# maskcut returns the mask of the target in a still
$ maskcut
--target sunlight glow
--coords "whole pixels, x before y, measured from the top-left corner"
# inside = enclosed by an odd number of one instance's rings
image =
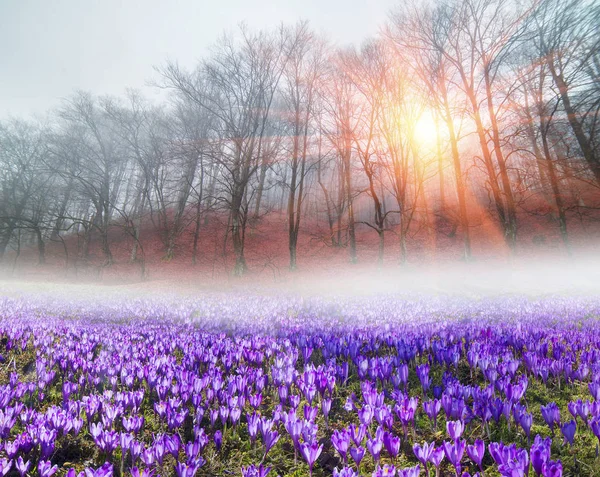
[[[433,116],[430,112],[423,112],[415,124],[414,129],[414,140],[421,145],[434,147],[437,139],[436,134],[436,123]]]

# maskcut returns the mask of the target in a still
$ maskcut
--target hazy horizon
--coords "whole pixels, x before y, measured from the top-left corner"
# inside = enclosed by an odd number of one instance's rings
[[[201,274],[185,273],[176,278],[168,275],[161,276],[160,267],[144,281],[134,280],[76,280],[58,275],[36,280],[35,276],[0,277],[0,294],[10,296],[37,294],[83,300],[96,296],[108,298],[191,297],[217,293],[241,293],[275,295],[338,297],[398,296],[447,297],[453,296],[474,299],[489,297],[516,296],[540,297],[557,295],[568,296],[600,296],[600,254],[592,252],[577,259],[554,257],[506,260],[485,260],[468,263],[458,262],[415,264],[377,269],[367,264],[348,265],[330,270],[325,266],[322,271],[302,271],[273,275],[266,273],[251,275],[245,279],[227,278],[222,276],[212,279]]]

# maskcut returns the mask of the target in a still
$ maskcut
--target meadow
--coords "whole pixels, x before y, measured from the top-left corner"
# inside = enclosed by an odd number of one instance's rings
[[[91,300],[12,297],[0,298],[0,476],[217,476],[422,476],[600,476],[598,445],[600,437],[600,299],[588,297],[527,297],[514,295],[482,298],[381,295],[373,296],[304,298],[291,294],[235,294],[214,292],[200,298]]]

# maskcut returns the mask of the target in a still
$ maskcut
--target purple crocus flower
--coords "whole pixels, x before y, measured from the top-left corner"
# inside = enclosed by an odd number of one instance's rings
[[[120,436],[120,446],[123,451],[124,451],[128,450],[131,446],[131,444],[133,441],[134,436],[131,434],[125,432],[121,432],[119,438]]]
[[[399,452],[401,442],[400,437],[395,436],[390,432],[385,431],[383,435],[383,444],[391,458],[396,458]]]
[[[455,441],[458,441],[462,435],[464,431],[464,423],[461,421],[448,421],[446,424],[447,431],[451,439]]]
[[[56,465],[52,466],[51,462],[50,461],[40,460],[38,464],[38,471],[39,477],[50,477],[55,474],[58,470],[58,466]]]
[[[519,422],[525,433],[528,439],[529,440],[531,432],[531,427],[533,423],[533,418],[531,414],[529,413],[524,413],[520,415]]]
[[[441,409],[441,402],[438,398],[433,400],[423,402],[423,408],[426,414],[431,421],[434,427],[437,427],[437,416]]]
[[[176,467],[175,465],[175,470],[177,477],[194,477],[201,466],[196,463],[189,463],[177,462]]]
[[[17,455],[19,451],[20,447],[18,440],[14,440],[16,441],[7,441],[4,445],[4,449],[9,459],[14,459]]]
[[[483,440],[477,439],[473,445],[468,445],[466,449],[467,450],[467,454],[472,461],[479,467],[481,471],[483,471],[482,467],[482,463],[485,452],[485,444]]]
[[[549,461],[543,464],[542,473],[543,477],[562,477],[563,473],[562,464],[560,460],[556,461]]]
[[[452,443],[445,441],[443,445],[444,452],[446,457],[455,468],[456,470],[456,475],[460,474],[461,468],[460,462],[464,454],[466,443],[466,441],[458,439]]]
[[[356,426],[352,423],[349,427],[351,437],[356,446],[361,446],[363,440],[366,434],[366,426],[362,425],[363,424]]]
[[[350,454],[352,458],[355,462],[358,468],[359,466],[360,468],[360,464],[366,452],[364,447],[360,446],[356,447],[354,447],[350,448]]]
[[[299,440],[301,435],[304,428],[302,420],[297,420],[293,421],[289,420],[285,426],[288,431],[291,437],[295,447],[299,447]]]
[[[211,422],[211,427],[214,427],[219,416],[219,409],[211,409],[209,414],[210,424]]]
[[[430,366],[427,364],[423,364],[416,367],[416,372],[419,379],[421,383],[424,393],[426,393],[429,389],[431,384],[429,374],[430,370]]]
[[[372,407],[370,405],[366,404],[358,411],[358,416],[361,423],[362,424],[366,426],[370,425],[373,419],[374,415],[374,411]]]
[[[302,437],[305,442],[311,442],[316,439],[317,434],[318,430],[318,425],[311,421],[304,420],[303,422]]]
[[[340,470],[339,471],[336,466],[333,471],[333,477],[360,477],[358,473],[353,469],[350,467],[345,467]]]
[[[422,446],[416,443],[413,446],[413,451],[419,462],[426,466],[427,462],[431,459],[432,454],[435,448],[435,443],[428,444],[430,443],[424,443]]]
[[[590,420],[589,425],[596,438],[598,439],[598,440],[600,444],[600,416],[597,416]]]
[[[396,469],[394,465],[384,465],[383,468],[378,466],[377,466],[376,470],[372,473],[372,477],[395,477],[396,475]]]
[[[298,395],[294,395],[296,394],[289,396],[289,400],[291,408],[293,409],[297,409],[300,403],[301,399],[302,398]]]
[[[574,420],[569,420],[571,421],[567,422],[561,426],[561,431],[566,441],[567,442],[571,445],[573,445],[574,441],[574,437],[576,432],[576,421]]]
[[[232,407],[229,414],[229,418],[233,426],[235,427],[238,423],[240,419],[241,415],[241,409],[237,406],[233,406],[235,407]],[[182,419],[180,424],[179,422],[179,426],[180,425],[184,422],[183,421]]]
[[[355,411],[356,407],[354,402],[355,396],[353,392],[351,395],[347,397],[346,401],[343,406],[346,411],[350,412]]]
[[[178,457],[179,451],[182,446],[181,440],[178,434],[171,435],[173,436],[166,435],[163,437],[166,452],[172,455],[176,460]]]
[[[490,453],[495,461],[498,465],[498,469],[502,476],[511,477],[525,476],[529,467],[529,454],[523,449],[518,449],[514,443],[506,446],[502,443],[493,442],[489,446]]]
[[[541,413],[546,423],[550,428],[553,433],[555,424],[560,424],[560,410],[556,403],[552,402],[544,406],[540,406]]]
[[[152,448],[145,449],[147,450],[142,451],[140,457],[143,463],[148,467],[152,465],[155,461],[155,455]]]
[[[538,476],[542,474],[543,465],[550,459],[550,454],[551,438],[543,439],[537,434],[534,443],[530,450],[530,460],[535,473]]]
[[[300,449],[302,455],[307,462],[309,466],[310,474],[312,477],[312,473],[314,464],[320,455],[323,448],[322,443],[321,445],[316,441],[309,443],[305,443],[301,444]]]
[[[324,398],[321,403],[322,412],[326,419],[327,418],[331,409],[332,403],[332,399],[330,398]]]
[[[408,468],[398,470],[398,477],[419,477],[420,473],[420,466],[418,463],[416,466]]]
[[[266,477],[270,471],[272,467],[265,467],[261,464],[258,466],[252,465],[245,467],[241,468],[242,477]]]
[[[440,465],[444,458],[445,452],[443,446],[439,446],[432,451],[431,454],[429,461],[433,464],[436,469],[439,469]]]
[[[247,424],[248,432],[251,442],[254,442],[256,438],[258,432],[258,428],[260,420],[260,416],[258,413],[254,413],[251,415],[247,415]]]
[[[347,464],[347,454],[350,442],[350,432],[346,429],[340,430],[342,431],[336,430],[332,435],[331,440],[333,446],[342,458],[345,464]]]
[[[272,419],[268,419],[264,416],[260,421],[259,425],[259,429],[263,437],[264,438],[268,432],[270,432],[273,426],[274,422]]]
[[[220,450],[222,446],[223,436],[221,431],[219,430],[214,433],[214,437],[213,438],[217,451],[221,451]]]
[[[155,460],[161,465],[162,465],[166,451],[164,439],[162,435],[159,435],[155,440],[152,448],[153,450]]]
[[[31,465],[31,461],[24,462],[22,457],[20,455],[15,463],[16,468],[19,473],[20,477],[24,477],[25,475],[28,471]]]
[[[415,443],[413,446],[413,451],[415,455],[420,462],[424,466],[427,476],[430,476],[429,469],[427,464],[432,458],[435,451],[435,444],[432,442],[431,444],[425,443],[421,446]],[[443,455],[443,451],[444,450],[440,449],[442,457]],[[436,467],[436,469],[439,465],[439,462]]]
[[[313,407],[305,404],[304,409],[304,419],[308,421],[313,421],[315,420],[317,415],[318,415],[318,407]]]
[[[266,455],[270,450],[278,441],[280,437],[277,431],[267,431],[264,436],[265,454]]]
[[[403,363],[398,366],[398,377],[401,383],[406,387],[407,382],[408,380],[408,376],[409,372],[408,371],[408,367],[406,363]]]
[[[498,469],[502,477],[526,477],[526,472],[524,468],[518,462],[514,462],[510,462],[505,464],[501,464]]]
[[[383,447],[383,443],[382,438],[376,435],[376,436],[372,438],[367,440],[367,449],[372,456],[376,464],[379,460],[381,451]]]
[[[10,470],[12,468],[13,462],[12,460],[5,458],[4,458],[0,460],[0,477],[4,477]]]
[[[132,477],[152,477],[154,473],[154,471],[149,469],[141,469],[137,467],[133,467],[130,471]]]
[[[109,462],[105,462],[105,464],[96,470],[89,468],[85,468],[85,477],[113,477],[113,466]]]

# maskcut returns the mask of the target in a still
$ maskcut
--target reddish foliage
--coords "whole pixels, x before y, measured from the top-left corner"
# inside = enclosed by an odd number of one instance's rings
[[[229,280],[234,261],[230,239],[224,249],[224,230],[223,217],[213,214],[201,228],[197,264],[192,264],[193,225],[185,230],[180,239],[173,260],[164,261],[164,247],[157,232],[149,222],[143,225],[140,237],[144,248],[147,277],[151,280],[175,284],[187,282],[218,283]],[[140,279],[140,264],[129,262],[133,240],[122,228],[115,226],[111,232],[111,249],[115,263],[109,267],[102,267],[103,258],[98,237],[94,236],[91,243],[90,258],[87,262],[77,259],[78,237],[74,235],[64,238],[69,251],[69,267],[65,270],[65,255],[62,243],[47,243],[46,265],[38,265],[36,245],[23,248],[14,275],[26,279],[56,279],[61,277],[69,281],[100,281],[110,284],[136,281]],[[287,226],[284,214],[274,213],[248,225],[245,252],[249,270],[246,280],[250,283],[262,280],[285,280],[290,277]],[[298,246],[298,273],[308,278],[316,273],[333,277],[344,272],[348,264],[349,253],[347,248],[332,246],[327,236],[327,225],[323,220],[317,221],[306,218],[302,223]],[[453,235],[449,220],[438,219],[428,228],[424,225],[408,239],[408,261],[412,264],[450,263],[460,260],[462,248],[460,231]],[[516,256],[529,258],[546,254],[566,255],[558,227],[547,206],[540,199],[537,209],[539,215],[522,213],[519,218],[519,235]],[[471,212],[473,255],[476,260],[506,259],[509,255],[497,222],[485,211]],[[579,218],[573,214],[569,218],[569,233],[574,251],[596,245],[591,238],[600,232],[600,222],[593,217]],[[358,224],[357,229],[357,249],[360,265],[376,268],[378,237],[370,227]],[[386,232],[385,266],[396,266],[399,259],[399,240],[395,231]],[[5,262],[10,263],[12,259],[9,253]]]

